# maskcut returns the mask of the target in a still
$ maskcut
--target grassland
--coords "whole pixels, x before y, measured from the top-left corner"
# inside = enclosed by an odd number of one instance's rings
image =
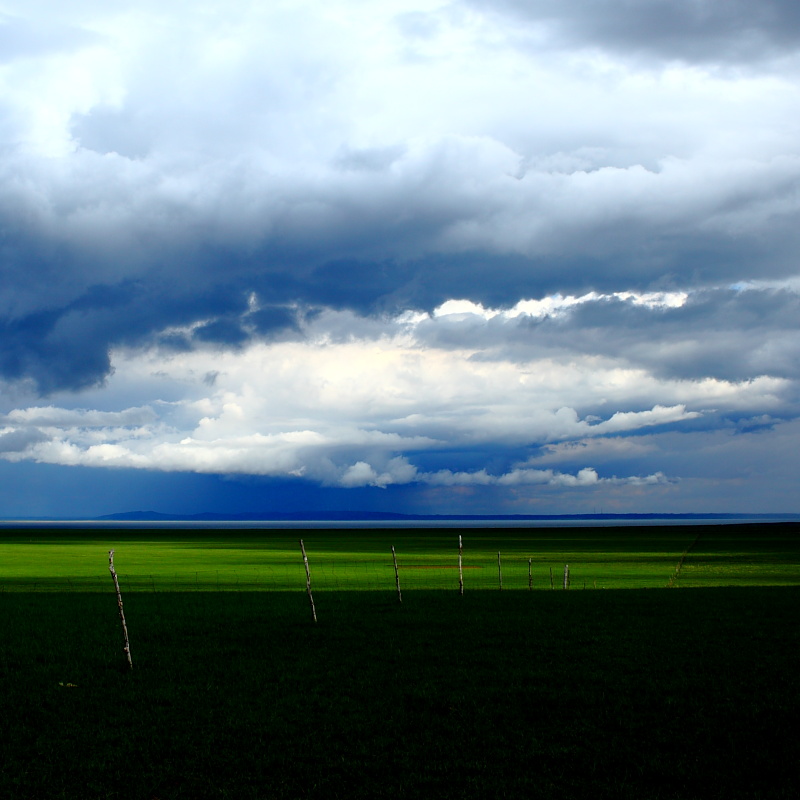
[[[124,591],[294,591],[306,585],[297,537],[304,537],[316,590],[394,590],[391,545],[396,547],[404,589],[451,589],[457,585],[457,536],[462,532],[464,544],[464,577],[466,590],[498,588],[497,555],[500,551],[504,589],[527,588],[530,557],[533,589],[550,589],[550,569],[554,570],[554,586],[560,586],[565,563],[570,565],[571,588],[662,588],[671,583],[682,586],[761,585],[800,585],[800,525],[785,524],[595,528],[513,529],[304,530],[72,530],[0,529],[0,591],[108,591],[107,551],[114,547],[116,566]],[[679,577],[674,581],[675,570],[685,553]]]
[[[157,533],[73,533],[5,531],[0,542],[0,793],[2,798],[107,798],[117,800],[200,798],[663,798],[796,798],[800,789],[794,767],[800,760],[796,723],[800,706],[800,585],[796,526],[753,527],[530,531],[465,531],[465,564],[485,567],[465,572],[466,595],[458,596],[453,569],[401,569],[403,580],[420,582],[397,603],[387,543],[423,567],[453,561],[453,531],[303,532],[313,570],[338,576],[317,593],[319,624],[311,623],[294,533]],[[122,582],[135,669],[127,672],[105,553],[113,545]],[[571,563],[572,591],[550,591],[547,569]],[[279,566],[285,553],[285,591],[269,591],[269,565]],[[496,550],[504,554],[504,587],[521,591],[496,591]],[[527,557],[538,566],[538,591],[527,591]],[[646,586],[666,586],[685,553],[675,590],[649,591]],[[592,591],[594,575],[628,591]],[[476,591],[479,573],[487,573],[486,591]],[[200,575],[221,574],[205,588]]]

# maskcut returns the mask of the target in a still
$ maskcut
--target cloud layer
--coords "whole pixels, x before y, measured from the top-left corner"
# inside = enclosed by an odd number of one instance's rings
[[[647,492],[659,503],[682,494],[692,504],[693,457],[705,464],[706,481],[732,481],[719,436],[733,437],[751,457],[779,429],[788,437],[798,413],[798,271],[800,13],[787,2],[532,2],[493,0],[265,4],[23,3],[11,0],[0,15],[0,411],[0,454],[8,461],[287,478],[346,488],[411,486],[453,502],[455,488],[492,491],[517,503],[541,491]],[[784,473],[797,465],[787,450]]]

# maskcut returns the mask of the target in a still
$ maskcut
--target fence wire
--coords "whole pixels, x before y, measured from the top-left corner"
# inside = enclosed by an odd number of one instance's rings
[[[491,558],[464,558],[461,570],[464,591],[552,590],[663,586],[669,578],[669,572],[665,570],[663,577],[632,569],[626,564],[584,564],[570,565],[567,579],[564,563],[516,556],[502,558],[500,567],[496,556]],[[305,571],[300,557],[294,563],[283,557],[268,558],[263,551],[255,564],[220,565],[219,569],[146,571],[147,565],[137,564],[134,558],[129,565],[120,557],[117,565],[121,590],[138,592],[291,591],[305,590]],[[309,555],[311,585],[315,592],[338,591],[371,591],[396,592],[395,572],[391,554],[348,560],[332,554]],[[401,591],[428,590],[459,591],[459,568],[456,558],[427,555],[397,555]],[[54,574],[43,576],[0,577],[0,591],[108,591],[111,581],[107,569],[98,568],[89,574],[70,576]]]

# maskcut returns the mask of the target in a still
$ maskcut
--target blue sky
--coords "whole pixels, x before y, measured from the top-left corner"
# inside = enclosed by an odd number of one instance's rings
[[[142,508],[168,512],[355,509],[442,513],[799,512],[800,226],[800,10],[795,2],[676,0],[455,1],[197,2],[1,0],[0,22],[0,516],[89,516]]]

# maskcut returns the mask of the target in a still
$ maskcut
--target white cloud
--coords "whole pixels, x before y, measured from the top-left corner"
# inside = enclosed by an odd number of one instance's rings
[[[37,27],[51,23],[84,32],[85,44],[0,66],[0,84],[13,148],[0,159],[6,211],[58,241],[106,258],[117,245],[117,260],[138,275],[164,247],[191,251],[196,236],[245,252],[265,241],[306,252],[392,258],[474,249],[531,254],[614,251],[620,225],[629,227],[621,251],[655,226],[698,232],[755,230],[777,214],[794,213],[798,181],[796,75],[741,74],[737,78],[679,64],[648,70],[614,58],[518,49],[519,22],[459,4],[421,2],[366,5],[343,0],[328,4],[207,4],[203,7],[123,3],[37,11],[24,3],[5,4],[18,20]],[[341,169],[341,154],[395,153],[380,169]]]
[[[524,316],[538,318],[563,316],[568,311],[585,304],[605,300],[616,299],[649,308],[678,308],[685,304],[689,294],[683,291],[663,292],[642,292],[626,291],[607,294],[592,292],[578,297],[570,295],[564,296],[559,293],[537,300],[527,299],[518,301],[512,308],[506,309],[485,308],[482,304],[464,299],[451,299],[434,309],[432,313],[433,318],[451,317],[459,321],[475,317],[487,320],[500,317],[504,320],[515,319]],[[409,321],[422,321],[423,318],[410,317]]]
[[[385,487],[413,483],[435,486],[556,486],[574,488],[619,482],[642,486],[660,483],[659,472],[615,478],[588,466],[572,472],[555,471],[539,461],[561,453],[574,462],[578,445],[605,464],[608,454],[643,453],[635,441],[650,429],[680,426],[726,410],[733,412],[779,404],[788,382],[765,377],[739,382],[715,380],[662,380],[642,369],[631,369],[610,358],[574,357],[564,362],[545,359],[476,359],[474,350],[430,347],[427,337],[432,325],[449,325],[463,313],[475,316],[472,308],[454,301],[433,314],[384,320],[377,328],[367,324],[365,338],[333,338],[327,331],[337,329],[343,320],[331,311],[308,322],[304,340],[253,344],[236,351],[196,350],[179,353],[131,350],[114,353],[115,374],[96,398],[130,397],[129,386],[152,396],[165,393],[177,398],[119,411],[41,407],[17,408],[0,417],[0,435],[10,444],[2,456],[5,460],[220,474],[301,477],[328,485]],[[457,465],[460,451],[499,447],[516,448],[550,444],[549,451],[503,472],[481,468],[421,469],[423,454],[447,448]],[[518,315],[481,308],[483,319],[501,318],[511,325]],[[346,328],[357,330],[358,320],[345,312]],[[594,450],[588,445],[594,438],[606,443]],[[596,413],[578,413],[590,406]],[[580,303],[600,302],[599,296]],[[638,295],[625,300],[635,305]]]
[[[593,432],[597,434],[614,433],[631,430],[635,430],[645,427],[670,423],[701,417],[701,412],[687,412],[684,404],[666,407],[658,405],[649,410],[640,412],[615,412],[610,419],[592,426]]]
[[[501,486],[505,487],[545,485],[569,488],[591,487],[605,484],[614,485],[632,485],[636,486],[661,484],[669,481],[661,472],[646,476],[633,476],[622,478],[615,477],[601,478],[593,467],[584,467],[573,474],[560,472],[549,469],[542,469],[519,467],[500,475],[492,475],[483,470],[472,472],[453,472],[449,470],[442,470],[432,473],[418,473],[414,478],[419,482],[437,486]]]
[[[741,419],[791,419],[797,415],[797,215],[800,210],[800,59],[787,5],[768,3],[745,34],[720,14],[666,13],[672,29],[654,28],[647,4],[612,3],[598,16],[594,3],[528,4],[425,0],[188,3],[6,0],[0,23],[0,227],[4,232],[0,376],[9,382],[0,419],[0,447],[6,460],[212,473],[302,477],[328,485],[592,488],[659,484],[658,436],[738,425]]]
[[[101,428],[115,426],[138,427],[154,422],[158,417],[151,407],[130,408],[120,412],[113,412],[82,409],[65,409],[49,406],[24,409],[14,409],[4,417],[0,416],[0,424],[32,426],[43,428]]]

